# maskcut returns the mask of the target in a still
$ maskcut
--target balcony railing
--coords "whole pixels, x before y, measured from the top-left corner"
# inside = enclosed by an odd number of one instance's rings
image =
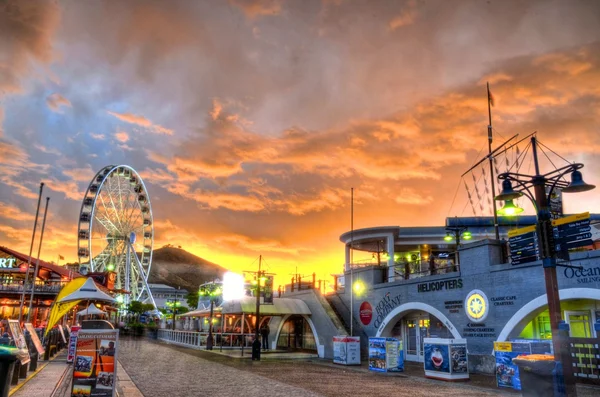
[[[459,271],[459,265],[455,264],[455,261],[453,257],[439,259],[416,261],[398,261],[394,263],[394,280],[404,280],[415,279],[427,276],[445,274]],[[384,269],[388,269],[388,263],[383,261],[379,263],[368,261],[362,261],[351,264],[353,269],[358,269],[368,267],[378,267]]]
[[[67,282],[58,282],[56,283],[52,283],[46,284],[36,283],[34,287],[34,293],[57,294]],[[0,292],[23,292],[23,283],[11,283],[1,284],[0,282]],[[27,292],[31,291],[31,284],[26,284],[25,291]]]

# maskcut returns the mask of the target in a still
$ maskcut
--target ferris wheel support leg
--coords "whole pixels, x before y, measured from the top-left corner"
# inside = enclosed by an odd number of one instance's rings
[[[128,240],[128,243],[126,247],[126,257],[125,280],[125,289],[129,293],[125,295],[125,301],[126,307],[129,305],[130,301],[131,285],[130,285],[131,263],[131,244]]]
[[[157,311],[158,309],[154,299],[151,291],[147,282],[147,280],[148,276],[144,270],[140,261],[136,254],[132,256],[136,259],[135,260],[136,264],[139,270],[139,272],[142,276],[141,278],[143,282],[145,288],[147,289],[149,298],[150,298],[152,304]],[[130,251],[129,250],[133,250],[133,248],[129,242],[128,253]]]

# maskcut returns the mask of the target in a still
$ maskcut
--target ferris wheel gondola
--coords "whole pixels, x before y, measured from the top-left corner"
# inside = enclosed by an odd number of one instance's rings
[[[80,210],[78,233],[78,253],[80,268],[87,266],[94,272],[114,271],[116,273],[115,288],[127,291],[126,300],[140,300],[145,289],[151,302],[156,307],[147,283],[152,261],[154,231],[151,204],[147,190],[141,177],[132,167],[125,165],[110,165],[103,168],[94,176],[87,189]]]

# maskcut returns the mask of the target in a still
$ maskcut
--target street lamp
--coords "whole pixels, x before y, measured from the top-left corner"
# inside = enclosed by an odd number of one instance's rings
[[[213,281],[214,282],[204,284],[200,286],[199,296],[208,296],[210,303],[209,326],[209,334],[207,338],[206,350],[212,350],[214,342],[213,333],[213,324],[214,304],[221,294],[221,286]]]
[[[176,298],[172,298],[168,300],[169,306],[171,306],[173,314],[173,316],[172,329],[175,330],[176,329],[175,324],[177,309],[178,306],[180,306],[179,297],[179,295],[176,295]]]
[[[468,229],[468,227],[464,226],[448,226],[444,229],[446,230],[446,235],[444,238],[445,241],[450,242],[454,241],[456,246],[455,259],[455,263],[452,270],[455,271],[456,269],[456,265],[459,264],[459,257],[458,248],[461,242],[461,238],[464,240],[468,240],[472,239],[472,233]]]
[[[549,206],[549,201],[555,188],[559,188],[565,193],[574,193],[592,190],[596,186],[587,184],[583,181],[580,169],[585,166],[580,163],[574,163],[554,170],[545,174],[540,174],[537,152],[537,140],[534,135],[531,139],[532,150],[535,169],[535,175],[530,175],[507,172],[497,176],[502,181],[502,190],[495,200],[505,201],[505,206],[512,204],[512,200],[524,196],[530,199],[536,211],[538,232],[540,236],[540,253],[543,265],[551,327],[555,361],[561,361],[565,370],[569,359],[567,349],[563,346],[559,329],[559,324],[562,320],[556,269],[556,254],[552,239],[553,234]],[[570,368],[565,374],[565,381],[568,387],[572,387],[573,382]],[[571,183],[566,182],[562,177],[571,173]],[[546,187],[550,188],[546,194]],[[498,211],[503,212],[504,208]],[[533,189],[533,195],[530,189]]]

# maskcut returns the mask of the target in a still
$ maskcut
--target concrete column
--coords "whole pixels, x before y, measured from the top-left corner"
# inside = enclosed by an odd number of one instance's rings
[[[350,246],[351,245],[347,244],[345,246],[345,270],[346,272],[350,270]]]
[[[387,242],[388,262],[388,282],[393,282],[394,280],[394,236],[395,235],[391,234],[387,236]]]

